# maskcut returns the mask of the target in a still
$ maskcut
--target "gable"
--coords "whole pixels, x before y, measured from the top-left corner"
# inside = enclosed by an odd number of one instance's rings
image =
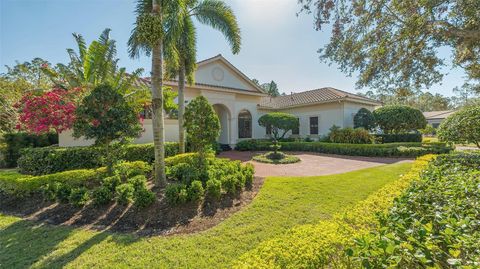
[[[212,59],[201,62],[198,65],[198,67],[195,73],[195,83],[201,84],[218,86],[228,88],[247,91],[259,93],[263,92],[257,87],[247,78],[238,70],[230,64],[220,56]]]

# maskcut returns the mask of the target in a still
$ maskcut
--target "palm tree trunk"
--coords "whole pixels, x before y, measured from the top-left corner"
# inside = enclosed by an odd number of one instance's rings
[[[152,96],[152,109],[153,113],[152,118],[153,135],[154,145],[155,163],[154,161],[155,169],[154,178],[157,185],[163,188],[166,184],[165,168],[164,129],[163,92],[163,41],[159,40],[157,44],[152,49],[152,82],[151,86]],[[162,17],[161,7],[157,4],[155,0],[152,0],[153,8],[153,12]]]
[[[179,136],[179,152],[181,153],[185,153],[185,138],[184,121],[185,101],[184,97],[185,87],[185,67],[183,63],[182,63],[180,67],[179,73],[178,90],[178,102],[179,106],[178,111]]]

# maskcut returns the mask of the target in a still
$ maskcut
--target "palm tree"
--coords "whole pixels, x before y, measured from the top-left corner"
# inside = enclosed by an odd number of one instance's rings
[[[75,33],[72,34],[77,44],[78,53],[74,49],[68,48],[67,52],[71,61],[66,65],[61,63],[57,64],[55,69],[50,68],[46,65],[42,69],[50,78],[56,86],[68,89],[78,87],[86,89],[92,89],[101,84],[108,83],[121,92],[126,93],[133,88],[132,86],[143,70],[138,69],[127,75],[125,68],[118,68],[117,64],[119,60],[116,56],[116,41],[110,38],[110,29],[106,28],[102,33],[98,39],[93,41],[88,47],[82,35]]]
[[[222,1],[218,0],[204,0],[199,2],[198,0],[187,0],[186,4],[188,9],[184,14],[181,35],[176,41],[175,46],[178,52],[178,65],[173,65],[169,66],[169,71],[173,73],[173,77],[178,76],[178,98],[179,108],[178,112],[179,130],[179,149],[180,153],[185,153],[185,140],[184,119],[185,103],[184,99],[185,85],[185,81],[192,85],[194,80],[193,75],[196,68],[196,30],[192,18],[193,16],[201,23],[209,25],[213,28],[221,31],[230,44],[233,54],[239,53],[241,42],[240,30],[235,16],[231,8]]]
[[[177,39],[180,33],[179,29],[182,28],[183,17],[182,12],[186,11],[185,0],[138,0],[136,10],[137,20],[128,42],[130,55],[133,58],[138,57],[141,52],[145,53],[152,56],[152,62],[151,85],[152,121],[155,155],[155,181],[160,186],[166,186],[165,163],[165,148],[163,98],[163,77],[164,53],[169,53],[171,62],[175,62],[177,54],[171,45],[173,40]]]

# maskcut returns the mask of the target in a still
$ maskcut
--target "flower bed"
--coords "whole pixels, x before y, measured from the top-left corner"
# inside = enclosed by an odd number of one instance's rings
[[[300,160],[297,156],[287,155],[282,152],[277,152],[276,154],[273,152],[267,152],[267,153],[254,156],[252,159],[256,161],[264,163],[277,164],[287,164],[299,162]]]

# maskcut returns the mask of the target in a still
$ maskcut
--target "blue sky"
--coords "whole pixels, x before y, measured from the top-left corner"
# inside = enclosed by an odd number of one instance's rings
[[[313,16],[304,14],[295,16],[299,9],[296,0],[227,0],[236,13],[242,32],[242,49],[238,55],[232,55],[228,45],[221,34],[207,27],[198,24],[198,60],[211,57],[220,53],[251,78],[257,78],[261,82],[276,81],[281,91],[288,93],[329,86],[352,92],[364,92],[369,89],[355,89],[355,77],[349,77],[339,71],[335,66],[320,62],[317,51],[329,38],[329,32],[318,32],[313,29]],[[66,48],[76,48],[71,33],[75,32],[82,34],[88,42],[96,39],[105,28],[112,28],[111,37],[116,40],[120,66],[125,66],[129,71],[140,67],[150,72],[150,59],[144,56],[139,59],[129,59],[127,52],[127,41],[135,18],[133,11],[136,3],[132,0],[0,0],[0,72],[5,72],[5,65],[14,65],[16,61],[28,61],[38,56],[53,63],[67,62]],[[443,83],[432,87],[429,92],[451,96],[453,87],[462,85],[464,81],[462,70],[446,68],[449,75],[445,77]],[[448,50],[444,50],[445,56],[449,57]]]

